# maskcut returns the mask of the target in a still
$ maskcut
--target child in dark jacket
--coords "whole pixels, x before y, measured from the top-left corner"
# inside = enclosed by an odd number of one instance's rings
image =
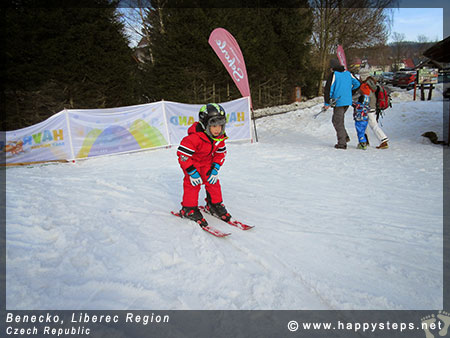
[[[357,132],[358,140],[359,140],[358,149],[367,150],[366,128],[367,130],[368,121],[369,105],[368,107],[369,100],[368,96],[364,95],[360,95],[358,101],[352,103],[354,110],[353,116],[355,123],[355,127]]]
[[[226,154],[225,140],[228,138],[225,133],[226,115],[225,111],[222,106],[214,103],[210,103],[201,107],[199,114],[199,122],[195,122],[188,130],[188,135],[182,139],[177,152],[179,163],[185,175],[183,183],[183,193],[182,208],[179,215],[193,220],[201,226],[206,226],[208,225],[198,207],[198,198],[201,185],[204,183],[207,195],[206,202],[206,208],[214,215],[225,221],[230,220],[231,216],[223,205],[221,187],[218,178],[219,171],[224,162]]]

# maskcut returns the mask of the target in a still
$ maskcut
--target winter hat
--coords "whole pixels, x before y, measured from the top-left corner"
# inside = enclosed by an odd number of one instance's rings
[[[332,69],[336,69],[341,67],[342,66],[338,60],[334,58],[330,60],[330,66]]]
[[[371,89],[369,85],[365,82],[364,83],[363,82],[359,88],[359,91],[364,95],[370,95],[371,91]]]
[[[373,77],[369,76],[365,81],[372,91],[376,91],[377,87],[376,84],[377,82]]]

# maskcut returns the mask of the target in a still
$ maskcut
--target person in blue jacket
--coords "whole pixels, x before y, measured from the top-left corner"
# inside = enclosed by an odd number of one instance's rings
[[[345,70],[344,66],[341,65],[337,59],[331,59],[330,61],[331,73],[327,80],[324,90],[324,109],[329,109],[331,99],[335,100],[335,104],[333,110],[332,122],[336,131],[337,141],[335,148],[340,149],[347,149],[347,143],[350,139],[346,130],[344,122],[345,113],[350,105],[352,105],[352,92],[360,87],[360,82],[353,74]]]

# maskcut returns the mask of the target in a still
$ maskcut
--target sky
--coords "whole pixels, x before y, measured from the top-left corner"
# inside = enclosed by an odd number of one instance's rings
[[[391,28],[391,34],[389,37],[388,42],[392,42],[392,33],[396,32],[399,33],[404,34],[405,41],[418,41],[418,36],[422,35],[426,36],[428,41],[439,41],[443,39],[443,18],[444,12],[443,8],[395,8],[393,11],[393,25]]]
[[[396,32],[405,35],[405,41],[418,41],[418,36],[422,35],[426,37],[429,42],[439,41],[450,35],[450,23],[444,24],[444,17],[448,20],[450,13],[450,1],[446,0],[430,0],[425,3],[421,0],[400,0],[399,4],[399,8],[392,8],[393,20],[393,24],[390,30],[391,33],[388,39],[388,43],[393,42],[392,37],[392,33]],[[138,42],[133,41],[133,46]],[[425,6],[428,8],[421,8]]]

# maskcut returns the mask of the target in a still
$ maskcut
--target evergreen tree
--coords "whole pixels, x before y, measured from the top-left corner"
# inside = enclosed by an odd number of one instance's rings
[[[311,12],[307,5],[307,1],[292,1],[298,6],[290,8],[178,8],[158,7],[156,2],[148,12],[147,29],[150,33],[151,42],[150,49],[155,62],[147,65],[147,86],[149,93],[155,100],[163,99],[184,102],[221,101],[233,99],[241,96],[227,72],[208,43],[209,34],[217,27],[224,27],[236,38],[243,52],[249,76],[253,102],[255,107],[271,104],[287,103],[291,101],[294,85],[308,86],[308,79],[314,71],[306,63],[310,50],[309,39],[311,35]]]
[[[49,8],[22,6],[5,8],[3,60],[5,60],[3,69],[4,83],[2,94],[5,99],[2,108],[7,117],[2,123],[2,130],[18,129],[39,122],[64,108],[93,108],[121,106],[135,102],[135,89],[133,83],[136,65],[116,13],[116,5],[106,0],[97,0],[93,5],[97,7],[71,7]],[[22,5],[28,2],[17,2]]]

